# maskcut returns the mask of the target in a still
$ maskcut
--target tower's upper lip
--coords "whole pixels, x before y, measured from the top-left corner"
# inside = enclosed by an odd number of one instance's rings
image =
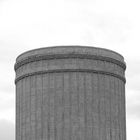
[[[63,54],[81,54],[85,55],[89,56],[87,55],[101,56],[115,59],[124,63],[124,59],[122,55],[114,51],[108,49],[102,48],[93,47],[89,46],[81,46],[75,45],[71,45],[69,46],[59,46],[47,47],[35,49],[27,51],[21,54],[17,57],[16,62],[17,62],[27,59],[32,56],[48,55]]]

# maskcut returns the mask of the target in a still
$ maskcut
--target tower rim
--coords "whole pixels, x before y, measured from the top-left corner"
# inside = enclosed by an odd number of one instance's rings
[[[42,51],[46,51],[50,49],[53,51],[53,50],[57,49],[68,49],[72,48],[70,49],[74,48],[72,49],[76,48],[79,49],[77,48],[82,49],[86,49],[90,51],[91,49],[95,51],[96,50],[110,53],[111,54],[118,55],[116,56],[120,57],[120,61],[121,59],[124,63],[124,57],[119,53],[110,49],[108,49],[100,47],[89,46],[83,45],[56,45],[54,46],[42,47],[29,50],[24,52],[17,56],[16,61],[17,62],[21,60],[21,58],[24,58],[24,55],[28,54],[26,55],[30,56],[32,54],[30,53]],[[55,53],[57,53],[57,50],[56,51]],[[99,55],[101,55],[100,53]]]

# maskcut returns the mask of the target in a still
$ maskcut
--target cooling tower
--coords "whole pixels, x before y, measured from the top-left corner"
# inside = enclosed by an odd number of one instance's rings
[[[101,48],[78,46],[58,46],[56,47],[49,47],[32,50],[24,53],[17,57],[15,66],[16,76],[15,82],[16,84],[16,140],[126,140],[126,129],[125,106],[125,76],[124,74],[126,66],[123,57],[119,54],[113,51]]]

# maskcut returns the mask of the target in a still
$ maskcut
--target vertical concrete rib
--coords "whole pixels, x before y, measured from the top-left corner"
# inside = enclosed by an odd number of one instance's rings
[[[49,96],[50,102],[49,106],[50,118],[50,139],[53,140],[54,140],[55,135],[54,132],[54,126],[55,128],[54,123],[54,102],[55,90],[54,86],[55,82],[55,74],[50,74],[50,77],[49,82],[50,80],[49,89]]]
[[[114,78],[112,77],[110,77],[110,92],[111,90],[110,94],[111,98],[111,103],[110,101],[111,105],[110,103],[111,109],[111,131],[110,136],[111,134],[111,139],[115,139],[114,136]]]
[[[64,140],[69,139],[70,139],[70,132],[69,134],[70,130],[70,96],[69,92],[70,88],[69,83],[69,74],[68,73],[64,73],[64,77],[63,82],[64,80],[63,84],[64,82],[64,93],[63,91],[64,95],[63,94],[64,98],[64,105],[63,103],[64,107],[64,134],[63,132],[64,136]]]
[[[20,83],[20,88],[18,92],[19,94],[20,92],[20,108],[19,106],[20,110],[19,114],[20,118],[20,125],[19,123],[20,136],[19,135],[20,139],[21,140],[22,140],[22,97],[23,93],[22,95],[23,85],[23,80],[18,82]]]
[[[93,74],[92,80],[93,88],[93,107],[92,105],[93,109],[93,113],[92,111],[93,115],[93,139],[98,139],[99,137],[99,122],[100,124],[99,119],[99,110],[98,112],[99,106],[99,98],[98,94],[99,96],[98,91],[98,75],[97,74]]]
[[[23,102],[22,103],[22,140],[25,140],[26,139],[25,134],[25,128],[26,130],[25,123],[25,91],[26,87],[25,86],[25,82],[26,78],[24,79],[23,80],[23,84],[22,97]]]
[[[25,107],[26,105],[25,109],[26,107],[25,111],[26,113],[25,114],[26,122],[25,120],[26,124],[25,126],[26,128],[26,139],[29,140],[30,140],[30,77],[26,78],[25,84],[26,82],[25,87],[26,87],[25,98]]]
[[[70,83],[71,87],[71,94],[70,92],[71,96],[71,122],[72,136],[71,134],[72,140],[77,140],[78,138],[78,101],[77,103],[78,99],[77,96],[78,98],[77,85],[77,73],[72,73],[71,75],[71,79]]]
[[[85,108],[84,99],[85,101],[84,93],[85,89],[84,91],[84,74],[83,73],[79,73],[79,80],[78,85],[79,89],[78,87],[79,91],[79,106],[78,104],[79,108],[79,140],[85,140],[85,136],[84,135],[86,130],[85,129],[85,117],[84,116],[85,112]]]
[[[42,128],[43,134],[42,134],[44,139],[48,139],[48,126],[49,122],[48,124],[49,109],[48,103],[49,101],[48,94],[49,96],[48,92],[49,94],[48,87],[48,75],[43,75],[42,79],[43,77],[43,84],[42,95],[43,93],[42,97],[43,95],[42,102],[43,102],[42,105],[42,118],[43,116],[42,124]]]
[[[31,107],[30,111],[31,118],[30,122],[31,120],[30,125],[31,131],[30,132],[30,136],[31,140],[36,140],[36,88],[35,90],[36,84],[36,76],[32,76],[31,79],[31,85],[30,86],[31,90],[30,88],[31,94],[30,92],[31,96],[30,94],[31,98],[31,104],[30,109]]]
[[[106,136],[105,129],[106,131],[105,124],[105,116],[106,118],[105,113],[105,105],[104,90],[104,75],[102,75],[98,74],[98,78],[99,80],[98,85],[99,89],[98,87],[99,91],[98,93],[99,95],[99,112],[100,126],[100,139],[105,140],[105,134]]]
[[[106,137],[105,135],[106,139],[107,140],[111,140],[110,135],[110,130],[111,128],[110,125],[111,127],[110,114],[111,116],[110,111],[110,78],[109,80],[108,76],[105,75],[105,79],[104,83],[105,87],[104,91],[105,99],[105,114],[106,118],[105,123],[106,128],[105,126],[106,130]]]
[[[93,132],[92,126],[93,128],[92,115],[92,84],[91,86],[92,82],[92,74],[87,74],[89,73],[85,74],[85,80],[86,84],[85,82],[86,92],[86,105],[87,115],[86,113],[87,119],[87,128],[86,132],[87,130],[87,135],[86,139],[89,140],[91,140],[93,136],[92,135],[92,130]]]
[[[41,121],[42,111],[41,113],[42,109],[41,110],[42,106],[42,77],[38,75],[36,77],[36,111],[35,109],[36,113],[36,138],[37,140],[41,139],[41,136],[42,132],[41,134],[42,128],[42,127],[41,123],[42,125]]]
[[[20,85],[22,85],[20,83],[22,82],[18,82],[16,88],[16,122],[17,120],[16,127],[16,139],[20,140],[20,99],[21,89]]]
[[[125,63],[123,57],[119,54],[110,50],[101,48],[78,46],[61,46],[57,47],[50,47],[33,50],[21,54],[16,60],[15,68],[16,74],[16,81],[15,79],[16,87],[16,140],[94,140],[126,140],[125,103]]]
[[[85,72],[83,76],[84,76],[84,118],[85,128],[84,135],[84,139],[87,139],[87,106],[86,93],[86,81]]]
[[[63,117],[63,98],[62,100],[63,96],[62,98],[63,94],[63,90],[62,87],[63,83],[63,79],[61,75],[61,73],[56,73],[55,76],[56,74],[55,79],[55,87],[56,87],[55,91],[56,89],[55,93],[56,91],[55,97],[56,101],[55,99],[56,109],[56,123],[57,121],[55,128],[56,126],[56,140],[62,140],[63,138],[62,133],[63,135],[63,119],[62,121]]]

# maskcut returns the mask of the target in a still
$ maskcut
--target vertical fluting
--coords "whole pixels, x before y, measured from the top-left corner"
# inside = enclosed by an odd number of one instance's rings
[[[30,136],[31,140],[37,140],[35,139],[36,137],[36,112],[35,114],[36,108],[36,101],[35,103],[36,99],[36,88],[35,90],[36,84],[36,76],[33,76],[29,79],[31,80],[30,83],[31,83],[30,86],[30,93],[31,99],[30,100],[31,104],[30,109],[30,119],[31,117],[30,123],[30,127],[31,131],[30,132]]]
[[[81,47],[77,46],[73,47],[56,47],[34,50],[23,54],[18,58],[15,66],[16,74],[16,140],[126,140],[125,104],[125,76],[124,78],[125,65],[123,57],[113,51],[91,47]]]
[[[84,73],[79,73],[78,76],[79,74],[78,79],[78,86],[79,100],[79,106],[78,104],[79,110],[78,109],[79,113],[79,140],[84,140],[85,139],[84,134],[85,136],[85,128],[86,130],[85,123],[85,115],[84,117],[85,113],[85,103],[84,105],[85,101],[84,103],[85,99],[84,89],[85,91],[84,86],[84,75],[83,77]]]

